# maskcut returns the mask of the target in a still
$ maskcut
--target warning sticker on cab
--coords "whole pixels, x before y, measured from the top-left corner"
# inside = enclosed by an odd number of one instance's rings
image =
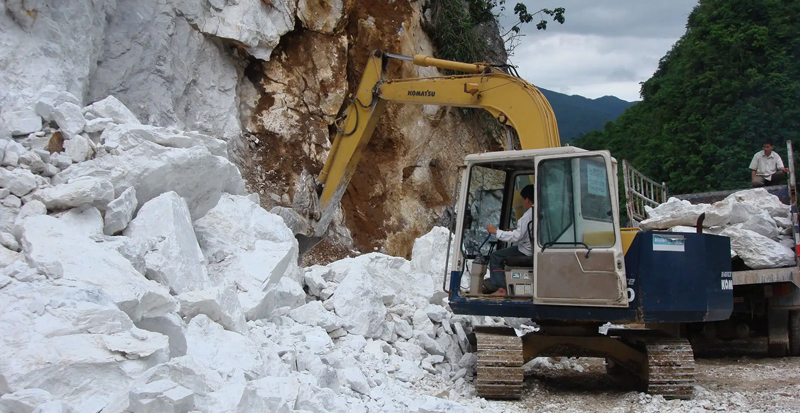
[[[685,237],[682,235],[671,235],[653,234],[653,251],[660,251],[685,252]]]

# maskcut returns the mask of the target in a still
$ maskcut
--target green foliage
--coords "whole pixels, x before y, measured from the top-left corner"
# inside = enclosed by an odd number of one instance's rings
[[[498,13],[505,11],[506,0],[432,0],[431,4],[433,19],[433,24],[426,28],[431,36],[435,47],[437,57],[449,60],[465,62],[473,62],[488,61],[487,54],[488,42],[475,30],[479,25],[496,20]],[[523,3],[517,3],[514,8],[514,14],[520,19],[506,34],[519,34],[521,24],[531,23],[536,15],[540,19],[536,24],[537,29],[546,31],[547,25],[545,15],[552,17],[553,21],[563,24],[565,20],[565,8],[559,7],[551,10],[544,8],[531,14]]]
[[[750,174],[748,167],[752,156],[759,150],[764,139],[773,138],[777,150],[786,162],[785,140],[800,140],[800,2],[784,0],[702,0],[689,17],[685,34],[661,60],[656,73],[641,86],[642,102],[630,108],[615,122],[606,123],[604,130],[582,135],[574,144],[587,149],[608,149],[619,159],[625,158],[651,178],[668,183],[671,193],[685,193],[748,187]]]

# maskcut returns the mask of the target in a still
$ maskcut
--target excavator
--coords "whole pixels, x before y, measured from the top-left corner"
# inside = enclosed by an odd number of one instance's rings
[[[466,155],[452,225],[456,247],[448,255],[444,286],[453,313],[479,316],[531,318],[539,329],[524,335],[511,328],[475,326],[473,337],[478,359],[475,385],[479,396],[487,398],[519,399],[524,391],[523,364],[537,357],[604,357],[607,372],[620,381],[668,398],[691,398],[694,386],[694,359],[691,345],[680,334],[682,324],[726,320],[732,312],[730,242],[727,237],[698,233],[682,234],[621,228],[616,161],[607,150],[591,151],[561,145],[555,115],[548,101],[537,88],[514,74],[511,68],[482,63],[461,63],[419,55],[411,57],[376,51],[370,55],[357,91],[349,97],[328,157],[317,181],[315,205],[297,218],[309,222],[298,238],[304,250],[322,238],[388,102],[485,109],[518,136],[521,149]],[[527,229],[533,255],[506,259],[504,271],[508,294],[501,297],[485,294],[479,288],[485,275],[487,255],[505,244],[491,239],[485,229],[486,224],[512,229],[523,212],[520,190],[527,185],[534,185],[533,220]],[[386,67],[393,59],[460,73],[436,77],[388,79]],[[606,323],[626,324],[629,328],[609,328]]]

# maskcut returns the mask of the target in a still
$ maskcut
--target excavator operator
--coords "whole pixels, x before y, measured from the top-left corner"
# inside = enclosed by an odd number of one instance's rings
[[[517,246],[512,246],[504,249],[498,250],[491,254],[489,265],[490,273],[490,289],[485,293],[490,293],[494,296],[506,296],[507,294],[504,265],[506,259],[513,256],[532,256],[532,251],[529,230],[529,225],[532,220],[532,212],[534,193],[533,185],[527,185],[520,192],[523,205],[526,210],[522,217],[518,220],[516,228],[512,231],[499,230],[495,225],[487,225],[486,229],[490,234],[494,234],[499,241],[508,242],[517,242]]]

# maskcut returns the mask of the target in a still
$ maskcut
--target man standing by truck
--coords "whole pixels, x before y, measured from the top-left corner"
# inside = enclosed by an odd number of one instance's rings
[[[751,174],[751,187],[755,188],[759,187],[776,185],[785,181],[788,168],[785,167],[781,158],[777,153],[773,151],[773,143],[770,139],[763,142],[763,150],[755,154],[750,164]]]

